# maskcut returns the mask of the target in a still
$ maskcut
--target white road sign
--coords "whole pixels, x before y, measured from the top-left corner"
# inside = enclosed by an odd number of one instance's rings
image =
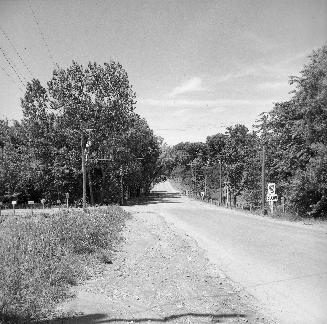
[[[275,195],[275,183],[268,183],[268,190],[267,195]]]
[[[267,201],[278,201],[278,195],[274,194],[275,195],[267,195]]]

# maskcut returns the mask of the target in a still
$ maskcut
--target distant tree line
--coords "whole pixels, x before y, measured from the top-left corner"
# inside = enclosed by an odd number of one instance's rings
[[[112,61],[101,66],[95,63],[90,63],[85,67],[74,61],[70,67],[56,69],[46,87],[42,86],[39,80],[34,79],[27,84],[25,96],[20,100],[24,118],[20,121],[0,120],[0,201],[7,201],[16,197],[21,201],[45,199],[49,202],[64,201],[66,191],[70,195],[70,201],[79,200],[82,196],[82,153],[84,153],[88,184],[87,196],[90,203],[110,203],[120,201],[121,195],[136,196],[149,190],[155,174],[157,161],[160,153],[161,139],[155,136],[145,120],[135,113],[136,96],[129,82],[127,74],[120,64]]]
[[[232,204],[238,201],[255,206],[260,206],[261,194],[262,151],[264,146],[266,155],[265,172],[266,182],[275,182],[279,197],[285,197],[288,210],[295,214],[303,216],[323,217],[327,215],[327,45],[318,50],[313,52],[310,58],[309,64],[305,65],[299,77],[290,77],[289,83],[296,85],[290,100],[284,102],[276,103],[269,113],[262,114],[254,126],[253,131],[249,131],[244,125],[235,125],[228,128],[225,133],[220,133],[207,137],[206,143],[180,143],[172,147],[166,148],[164,173],[179,182],[186,189],[197,191],[203,191],[206,183],[208,197],[216,195],[220,177],[219,173],[221,164],[221,174],[223,183],[229,183]]]

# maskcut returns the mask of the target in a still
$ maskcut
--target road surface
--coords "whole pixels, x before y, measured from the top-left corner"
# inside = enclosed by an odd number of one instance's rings
[[[154,200],[144,206],[149,212],[153,211],[159,213],[179,230],[189,235],[196,240],[200,247],[205,250],[210,261],[219,266],[222,271],[235,282],[238,288],[247,291],[257,299],[265,314],[279,323],[327,323],[327,233],[326,229],[283,221],[277,221],[262,217],[229,210],[177,195],[169,182],[157,184],[153,190]]]

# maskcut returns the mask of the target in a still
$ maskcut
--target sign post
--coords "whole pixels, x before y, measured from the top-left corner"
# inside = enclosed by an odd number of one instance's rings
[[[274,211],[274,202],[277,201],[278,201],[278,197],[276,193],[275,194],[275,190],[276,188],[275,183],[268,183],[267,188],[268,186],[267,195],[267,200],[269,203],[270,209],[272,214]]]
[[[0,217],[1,215],[1,211],[3,203],[4,202],[0,202]]]

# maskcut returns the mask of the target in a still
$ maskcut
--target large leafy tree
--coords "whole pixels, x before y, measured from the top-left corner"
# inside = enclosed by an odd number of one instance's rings
[[[121,193],[120,186],[122,180],[132,188],[138,181],[138,186],[147,190],[152,180],[158,153],[158,141],[144,120],[134,113],[135,103],[135,94],[129,82],[127,74],[120,64],[115,62],[106,63],[102,66],[91,62],[85,67],[74,61],[71,66],[65,69],[59,68],[53,72],[51,79],[44,88],[39,81],[35,79],[28,83],[25,94],[21,101],[24,117],[21,123],[17,122],[11,126],[2,121],[0,125],[0,141],[2,153],[1,170],[2,194],[12,195],[17,192],[25,192],[27,198],[55,200],[64,198],[64,193],[69,191],[72,201],[81,198],[82,184],[81,160],[85,157],[89,188],[89,198],[92,203],[119,201]]]
[[[89,63],[86,68],[74,62],[67,70],[61,69],[54,72],[53,78],[48,84],[49,88],[49,92],[52,98],[51,108],[57,112],[59,122],[73,142],[80,139],[80,147],[75,149],[81,151],[81,156],[83,159],[85,153],[89,155],[88,168],[88,174],[90,189],[91,201],[94,201],[94,197],[92,184],[100,182],[96,179],[91,178],[100,174],[93,168],[97,168],[96,163],[92,163],[91,159],[96,160],[107,156],[113,151],[121,150],[124,144],[118,141],[123,138],[122,134],[131,126],[131,120],[133,113],[135,101],[135,94],[130,86],[127,74],[120,64],[115,62],[105,63],[103,67],[95,63]],[[107,171],[108,167],[102,161],[101,170],[102,181],[101,202],[104,198],[105,183],[108,175]],[[110,167],[115,167],[117,175],[117,163],[113,163]],[[119,159],[116,153],[113,158]],[[112,183],[117,185],[117,180]],[[119,190],[113,189],[112,191],[116,192]]]
[[[327,130],[327,45],[310,55],[310,63],[305,66],[298,77],[291,77],[290,82],[296,86],[291,99],[285,102],[277,103],[269,114],[269,118],[265,126],[268,134],[267,139],[269,146],[273,151],[268,157],[268,167],[269,177],[276,180],[279,186],[281,195],[286,196],[290,210],[295,211],[301,215],[324,216],[327,211],[326,171],[327,167],[326,160]]]

